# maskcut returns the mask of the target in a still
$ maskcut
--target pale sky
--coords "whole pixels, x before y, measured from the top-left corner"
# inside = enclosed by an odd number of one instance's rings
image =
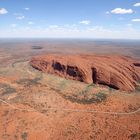
[[[106,38],[127,39],[140,39],[140,0],[104,0],[45,0],[0,0],[0,37],[47,37],[52,38],[50,37],[61,38]]]

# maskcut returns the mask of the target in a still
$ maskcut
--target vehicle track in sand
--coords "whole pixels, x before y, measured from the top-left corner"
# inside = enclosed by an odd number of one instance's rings
[[[140,112],[140,108],[137,109],[137,110],[130,112],[108,112],[104,111],[90,110],[76,109],[61,108],[54,108],[50,107],[52,108],[47,108],[46,111],[50,110],[59,111],[75,112],[92,113],[104,114],[115,115],[132,115]],[[1,99],[0,98],[0,102],[1,102],[7,105],[13,109],[21,111],[34,112],[36,112],[41,113],[41,112],[35,109],[25,109],[19,108],[9,103],[8,102]]]

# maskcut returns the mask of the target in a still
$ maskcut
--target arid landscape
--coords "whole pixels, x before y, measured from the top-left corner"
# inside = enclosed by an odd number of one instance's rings
[[[58,39],[12,39],[1,39],[0,42],[0,120],[0,140],[139,140],[140,138],[140,54],[140,42],[132,41],[128,42],[119,40],[74,40],[70,39],[66,40]]]

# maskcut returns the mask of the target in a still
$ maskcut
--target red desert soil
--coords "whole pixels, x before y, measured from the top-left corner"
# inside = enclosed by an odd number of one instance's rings
[[[11,64],[6,67],[1,67],[0,76],[0,140],[139,140],[140,138],[140,96],[139,91],[128,94],[118,90],[112,90],[107,94],[108,91],[104,90],[100,87],[92,85],[93,90],[97,90],[99,95],[100,91],[107,97],[99,102],[85,103],[79,103],[77,100],[73,101],[68,98],[64,98],[71,94],[78,100],[81,96],[86,98],[85,93],[90,99],[90,95],[94,94],[91,90],[83,92],[83,86],[88,87],[88,84],[71,80],[67,80],[56,76],[40,72],[34,69],[30,66],[28,61],[18,60]],[[95,80],[98,84],[98,72],[102,67],[102,71],[108,70],[108,74],[111,69],[114,73],[116,67],[121,70],[124,68],[124,72],[128,71],[129,75],[139,70],[139,63],[131,58],[115,56],[111,56],[105,57],[81,55],[74,56],[50,55],[48,56],[34,57],[30,64],[34,64],[39,69],[46,72],[48,66],[52,73],[71,79],[79,80],[78,78],[77,71],[81,72],[80,68],[88,75],[90,68],[92,77],[92,68],[96,68],[96,74],[93,71],[93,78],[89,76],[91,79],[91,84]],[[72,76],[68,75],[66,69],[63,73],[60,69],[61,60],[65,65],[78,67],[73,70],[73,69],[68,70],[72,73],[76,74],[76,76]],[[60,63],[55,65],[46,65],[48,62],[51,63],[53,59]],[[133,72],[129,71],[130,67],[133,67]],[[85,76],[79,81],[84,81]],[[91,67],[94,63],[96,67]],[[116,71],[117,76],[121,76]],[[133,74],[139,76],[138,73]],[[97,78],[94,79],[95,74]],[[89,80],[84,82],[90,82]],[[64,86],[61,86],[62,82]],[[127,77],[127,72],[125,77]]]
[[[37,56],[33,58],[32,59],[30,63],[33,67],[41,71],[46,72],[51,74],[55,74],[68,79],[71,79],[88,83],[92,83],[105,85],[110,87],[116,89],[127,91],[134,91],[137,87],[139,85],[140,75],[140,61],[137,60],[130,57],[125,56],[101,55],[72,55],[54,54],[51,54],[47,55]]]

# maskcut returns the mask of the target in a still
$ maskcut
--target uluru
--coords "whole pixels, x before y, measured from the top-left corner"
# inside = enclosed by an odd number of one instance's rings
[[[46,54],[48,55],[44,55],[33,57],[30,63],[31,66],[39,70],[50,74],[54,74],[67,79],[75,80],[91,84],[93,83],[96,84],[107,86],[114,89],[118,90],[127,91],[135,91],[138,86],[139,86],[140,74],[140,62],[136,59],[127,56],[115,55],[99,55],[95,54],[91,55],[80,54],[76,55],[72,54],[67,55],[61,54]]]

